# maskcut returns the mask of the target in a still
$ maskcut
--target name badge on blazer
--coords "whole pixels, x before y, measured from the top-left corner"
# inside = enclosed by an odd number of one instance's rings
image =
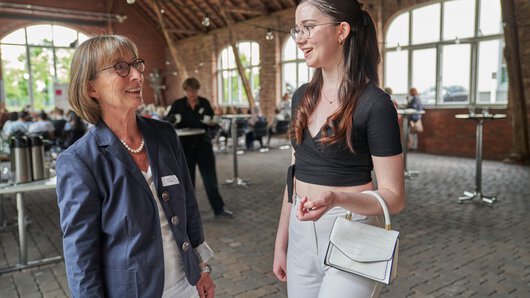
[[[169,175],[161,178],[163,187],[165,187],[173,185],[179,184],[179,182],[178,178],[174,175]]]

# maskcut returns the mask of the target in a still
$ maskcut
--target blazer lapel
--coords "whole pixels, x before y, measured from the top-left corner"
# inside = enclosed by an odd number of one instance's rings
[[[137,123],[145,141],[145,145],[148,157],[149,164],[151,168],[151,172],[153,176],[153,180],[155,184],[156,189],[159,190],[159,183],[160,179],[159,175],[158,158],[159,149],[158,148],[158,141],[155,135],[155,130],[151,128],[147,122],[141,117],[137,117]]]
[[[153,196],[152,195],[151,191],[143,175],[134,162],[127,151],[113,132],[108,128],[104,122],[100,120],[96,126],[95,133],[99,146],[106,147],[106,151],[110,153],[120,161],[131,175],[135,178],[142,187],[148,194],[149,196]]]

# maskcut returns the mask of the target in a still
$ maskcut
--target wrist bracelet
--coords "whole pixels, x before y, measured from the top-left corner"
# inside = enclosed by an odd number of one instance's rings
[[[211,273],[212,271],[211,266],[207,264],[206,264],[200,268],[200,272],[203,273]]]

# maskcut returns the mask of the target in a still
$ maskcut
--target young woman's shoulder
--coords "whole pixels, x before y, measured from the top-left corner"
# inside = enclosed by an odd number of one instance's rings
[[[294,107],[298,106],[298,105],[300,101],[304,95],[307,88],[309,84],[307,83],[302,85],[294,92],[294,93],[292,97],[292,104],[290,104]]]

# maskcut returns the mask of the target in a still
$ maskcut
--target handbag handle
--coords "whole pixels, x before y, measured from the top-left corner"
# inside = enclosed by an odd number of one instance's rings
[[[369,190],[365,191],[362,192],[362,193],[371,195],[377,199],[381,206],[383,210],[385,222],[385,229],[387,230],[391,230],[391,224],[389,212],[385,202],[381,195],[375,191]],[[352,216],[352,212],[348,210],[346,215],[346,219],[351,220]]]

